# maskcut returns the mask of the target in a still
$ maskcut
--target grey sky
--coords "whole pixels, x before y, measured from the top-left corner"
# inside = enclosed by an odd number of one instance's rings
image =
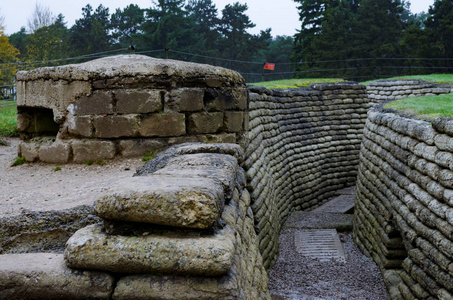
[[[257,26],[250,32],[255,34],[267,28],[272,28],[272,35],[294,35],[300,26],[300,22],[298,18],[297,4],[291,0],[213,0],[219,11],[224,8],[226,4],[236,2],[247,3],[249,8],[247,12],[250,18]],[[60,12],[64,15],[68,28],[74,24],[75,20],[81,18],[82,14],[82,7],[89,3],[94,9],[102,3],[104,6],[109,7],[110,13],[115,12],[116,8],[123,8],[132,3],[144,8],[152,6],[152,0],[108,0],[110,1],[96,0],[92,1],[88,0],[39,0],[38,2],[47,7],[57,16]],[[4,32],[9,35],[20,30],[21,26],[26,26],[27,20],[31,15],[34,9],[37,0],[0,0],[0,12],[5,18],[6,27]],[[428,10],[429,6],[433,4],[434,0],[410,0],[411,4],[411,10],[416,13]]]

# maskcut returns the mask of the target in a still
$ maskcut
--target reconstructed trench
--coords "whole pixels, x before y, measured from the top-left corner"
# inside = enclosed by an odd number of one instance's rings
[[[410,96],[451,92],[451,88],[417,81],[380,82],[367,87],[355,83],[315,84],[307,88],[275,90],[254,87],[246,88],[243,78],[237,72],[210,66],[155,59],[143,56],[132,55],[107,58],[83,64],[41,69],[18,74],[18,125],[25,140],[18,151],[29,161],[63,163],[144,155],[148,151],[170,147],[138,171],[137,176],[111,184],[108,191],[81,215],[97,214],[91,225],[80,229],[67,241],[53,241],[65,248],[64,253],[27,253],[30,249],[7,248],[11,241],[21,235],[46,233],[45,224],[18,227],[13,217],[0,224],[0,299],[38,298],[159,299],[270,299],[267,270],[275,264],[279,249],[279,237],[284,223],[293,212],[315,210],[332,198],[341,189],[357,186],[354,233],[355,243],[379,265],[393,299],[450,299],[452,291],[452,217],[453,122],[443,119],[431,125],[384,112],[368,111],[374,102]],[[77,229],[80,216],[65,218],[64,223],[68,231]],[[47,263],[30,263],[38,259]]]

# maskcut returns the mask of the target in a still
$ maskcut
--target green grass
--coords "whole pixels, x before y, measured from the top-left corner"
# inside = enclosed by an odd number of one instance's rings
[[[23,157],[17,157],[15,161],[9,166],[13,167],[23,165],[26,161],[25,157],[21,156]]]
[[[0,137],[14,136],[18,136],[17,125],[17,110],[15,101],[0,101]]]
[[[402,111],[409,114],[414,115],[422,119],[431,120],[440,117],[453,117],[453,94],[445,94],[445,95],[417,97],[406,98],[388,103],[383,108],[391,108],[397,110]]]
[[[426,81],[433,82],[441,84],[453,84],[453,74],[431,74],[429,75],[422,75],[402,76],[389,78],[385,78],[385,80],[408,79],[421,79]],[[371,82],[382,80],[384,79],[376,79],[378,80],[374,80],[363,82],[361,83],[367,85]]]
[[[310,84],[317,83],[327,83],[344,82],[344,79],[332,78],[304,78],[302,79],[290,79],[286,80],[268,81],[264,82],[250,83],[250,85],[258,86],[262,86],[271,89],[283,89],[292,88],[305,87]]]
[[[150,150],[152,151],[147,151],[143,157],[142,160],[144,162],[148,162],[152,160],[157,154],[160,151],[156,150]]]

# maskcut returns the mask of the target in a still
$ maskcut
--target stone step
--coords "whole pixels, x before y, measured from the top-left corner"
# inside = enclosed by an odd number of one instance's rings
[[[10,300],[19,299],[109,299],[113,292],[115,280],[111,275],[102,272],[73,270],[68,268],[65,264],[63,255],[50,253],[29,253],[27,254],[10,254],[0,255],[0,299],[6,299]]]
[[[351,212],[354,207],[355,194],[342,194],[339,196],[334,198],[328,202],[324,204],[313,210],[311,211],[314,213],[326,212],[339,213],[346,213]]]
[[[289,217],[282,228],[285,229],[335,229],[340,232],[352,231],[353,227],[353,221],[354,217],[352,214],[334,213],[316,212],[318,213],[310,212],[293,212]]]
[[[67,265],[71,268],[107,271],[116,273],[139,274],[151,274],[149,273],[212,276],[219,276],[227,274],[232,265],[237,243],[234,230],[229,225],[212,234],[190,236],[184,233],[178,233],[170,230],[165,234],[153,234],[138,236],[109,235],[105,233],[101,225],[91,225],[77,231],[66,243],[65,257]]]

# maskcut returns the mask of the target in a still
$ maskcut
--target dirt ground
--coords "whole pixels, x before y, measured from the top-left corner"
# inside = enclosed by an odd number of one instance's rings
[[[105,161],[105,165],[68,164],[60,165],[61,171],[55,171],[57,165],[53,164],[33,163],[26,163],[20,166],[10,167],[17,157],[17,147],[20,142],[19,138],[7,138],[8,146],[0,146],[0,217],[15,215],[24,209],[34,211],[66,209],[80,205],[92,203],[118,181],[131,176],[135,173],[136,168],[144,164],[140,158],[128,159],[117,159],[109,161]]]

